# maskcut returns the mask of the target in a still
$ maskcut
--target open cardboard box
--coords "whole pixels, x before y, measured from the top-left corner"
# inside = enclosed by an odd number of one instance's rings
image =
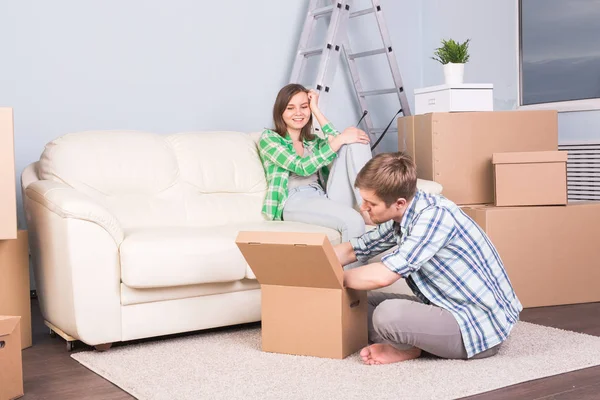
[[[366,292],[343,288],[343,270],[326,235],[317,233],[247,232],[238,233],[236,243],[261,285],[262,299],[261,307],[262,317],[262,351],[330,358],[342,359],[368,345],[367,318],[368,306]]]

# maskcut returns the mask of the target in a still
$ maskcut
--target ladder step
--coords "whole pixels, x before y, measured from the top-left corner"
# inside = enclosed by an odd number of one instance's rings
[[[349,59],[353,59],[370,56],[379,54],[383,54],[387,53],[385,48],[381,48],[379,49],[378,49],[362,52],[347,55]]]
[[[385,94],[397,93],[397,89],[396,88],[393,88],[389,89],[383,89],[377,90],[365,91],[359,92],[359,96],[363,97],[376,95]]]
[[[372,134],[374,135],[377,135],[382,134],[385,129],[383,128],[381,129],[373,129],[368,132]],[[398,132],[397,129],[391,128],[386,132]]]
[[[322,54],[323,52],[323,47],[315,47],[313,48],[308,48],[301,51],[300,52],[303,56],[308,57]]]
[[[331,6],[327,6],[320,8],[314,9],[312,12],[312,16],[315,18],[317,18],[325,16],[332,13],[333,9],[334,9],[334,5],[329,5]]]
[[[376,10],[373,8],[369,8],[365,9],[350,13],[348,17],[352,18],[356,17],[373,13]]]

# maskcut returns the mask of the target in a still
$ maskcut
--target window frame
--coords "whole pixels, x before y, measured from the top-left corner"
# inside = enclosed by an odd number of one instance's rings
[[[551,102],[526,105],[521,104],[523,100],[522,85],[523,80],[522,75],[522,21],[521,17],[522,5],[522,0],[515,0],[516,7],[517,23],[516,47],[517,51],[517,108],[525,110],[556,110],[560,112],[595,111],[600,109],[600,98]]]

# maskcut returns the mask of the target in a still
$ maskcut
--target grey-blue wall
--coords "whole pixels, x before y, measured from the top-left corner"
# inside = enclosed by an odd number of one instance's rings
[[[0,16],[0,106],[14,107],[16,167],[17,181],[26,165],[38,159],[46,143],[59,136],[70,132],[100,129],[130,129],[166,133],[185,131],[218,130],[259,131],[271,124],[271,109],[277,91],[288,81],[295,52],[309,0],[268,0],[256,1],[222,0],[214,2],[191,0],[108,0],[91,2],[74,0],[20,0],[3,2]],[[420,84],[421,64],[418,58],[420,30],[420,7],[408,1],[382,1],[409,91]],[[340,128],[355,124],[359,114],[346,73],[341,71],[334,82],[333,105],[327,116]],[[359,50],[377,38],[374,24],[371,30],[354,35]],[[387,150],[397,149],[397,138],[391,135],[380,145]],[[19,190],[19,226],[25,227]],[[383,60],[379,66],[366,66],[364,71],[384,67]],[[360,0],[356,9],[368,3]]]
[[[271,124],[271,107],[278,89],[287,82],[309,0],[265,0],[257,1],[221,0],[217,2],[186,0],[109,0],[90,2],[71,0],[20,0],[3,2],[0,14],[0,105],[14,107],[17,178],[26,165],[38,159],[46,143],[65,133],[96,129],[134,129],[165,133],[185,131],[220,130],[258,131]],[[410,104],[414,110],[413,89],[443,82],[442,68],[429,58],[442,37],[472,38],[471,59],[465,70],[466,82],[493,82],[496,109],[514,109],[517,105],[517,0],[381,0]],[[342,69],[333,83],[332,104],[326,115],[340,128],[355,124],[359,114],[346,71]],[[560,113],[559,132],[561,140],[600,139],[600,112]],[[355,51],[378,47],[380,43],[372,15],[352,21],[350,38]],[[367,90],[389,86],[385,60],[382,56],[359,64]],[[383,127],[397,109],[396,101],[390,97],[369,100],[376,126]],[[382,141],[381,150],[397,150],[397,137],[391,133]],[[367,7],[369,0],[358,0],[353,9]],[[19,198],[19,226],[25,226]]]

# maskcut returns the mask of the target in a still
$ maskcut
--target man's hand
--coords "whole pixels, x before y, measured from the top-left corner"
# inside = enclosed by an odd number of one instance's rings
[[[356,261],[357,259],[352,246],[349,242],[345,242],[334,246],[334,250],[338,259],[341,263],[342,267]]]

